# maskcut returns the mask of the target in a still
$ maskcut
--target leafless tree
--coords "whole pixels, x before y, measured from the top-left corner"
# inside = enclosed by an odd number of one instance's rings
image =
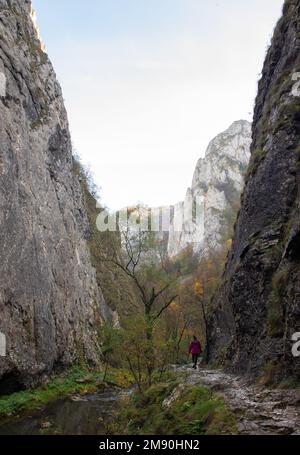
[[[143,304],[146,317],[153,322],[159,318],[178,296],[177,293],[170,291],[176,286],[178,278],[178,273],[167,269],[166,265],[167,259],[163,251],[163,246],[161,241],[156,239],[156,234],[148,231],[143,231],[140,229],[133,229],[128,223],[125,229],[120,229],[120,239],[122,248],[125,253],[122,258],[116,250],[110,257],[104,259],[113,263],[125,273],[133,282],[137,290]]]

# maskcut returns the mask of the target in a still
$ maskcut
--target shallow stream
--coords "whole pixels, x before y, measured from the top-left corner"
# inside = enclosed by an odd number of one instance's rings
[[[26,416],[13,418],[5,422],[0,423],[0,435],[39,435],[43,434],[58,435],[106,435],[108,427],[114,420],[114,413],[118,408],[120,402],[121,396],[120,392],[113,390],[108,390],[104,392],[95,393],[83,396],[77,395],[61,399],[50,404],[45,408],[41,410],[33,412]]]

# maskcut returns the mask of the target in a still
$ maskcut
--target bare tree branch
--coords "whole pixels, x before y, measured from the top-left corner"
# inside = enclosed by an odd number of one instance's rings
[[[153,319],[155,320],[159,318],[164,311],[169,307],[178,296],[179,295],[176,295],[172,297],[162,308]]]
[[[141,284],[139,282],[136,276],[128,269],[122,264],[119,262],[117,260],[104,258],[103,261],[108,262],[110,262],[114,264],[118,267],[132,279],[135,283],[141,294],[143,302],[147,302],[147,298],[145,290]]]

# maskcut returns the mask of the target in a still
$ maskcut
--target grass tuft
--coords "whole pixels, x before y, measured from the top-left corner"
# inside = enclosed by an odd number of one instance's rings
[[[180,434],[189,435],[206,435],[229,434],[236,434],[236,418],[226,405],[223,399],[206,388],[202,386],[192,387],[187,385],[181,389],[178,397],[169,406],[163,405],[164,400],[177,390],[178,383],[173,380],[163,383],[157,384],[148,389],[144,397],[134,394],[131,398],[127,398],[126,406],[124,406],[115,429],[116,433],[127,434],[154,435],[176,435]]]

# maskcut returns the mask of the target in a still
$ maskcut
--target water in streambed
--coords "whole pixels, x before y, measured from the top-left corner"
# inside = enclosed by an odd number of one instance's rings
[[[116,390],[108,390],[102,393],[95,393],[83,396],[74,396],[65,398],[54,402],[44,409],[33,413],[24,417],[15,418],[0,424],[0,435],[36,435],[45,434],[56,435],[103,435],[107,434],[107,426],[114,420],[114,413],[118,408],[121,396]]]

